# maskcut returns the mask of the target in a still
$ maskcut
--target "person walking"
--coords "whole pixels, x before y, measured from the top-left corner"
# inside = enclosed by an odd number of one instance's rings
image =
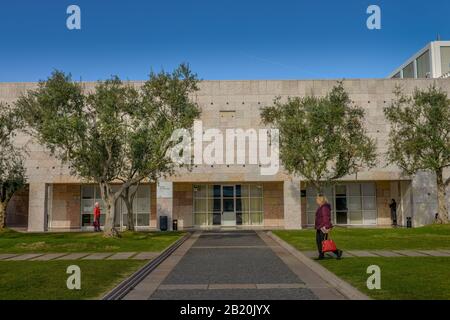
[[[322,252],[322,242],[328,238],[328,233],[332,230],[333,226],[331,222],[331,207],[327,200],[325,196],[320,193],[316,198],[316,202],[319,207],[316,212],[315,218],[316,240],[319,256],[316,260],[320,260],[324,259],[324,252]],[[336,255],[337,259],[340,259],[342,255],[342,250],[337,249],[332,252]]]
[[[96,202],[94,208],[94,231],[97,232],[101,232],[100,223],[100,217],[101,213],[99,204],[100,203]]]
[[[392,224],[392,226],[396,227],[397,225],[397,204],[395,200],[396,199],[392,199],[389,205],[390,209]]]

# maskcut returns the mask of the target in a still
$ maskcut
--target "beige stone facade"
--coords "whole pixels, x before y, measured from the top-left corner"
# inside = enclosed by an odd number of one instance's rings
[[[300,178],[288,175],[282,168],[274,175],[261,175],[261,164],[233,165],[200,165],[195,166],[191,172],[180,170],[163,184],[150,186],[150,207],[143,206],[150,218],[141,212],[142,218],[150,229],[158,228],[158,216],[169,215],[169,227],[175,218],[180,228],[198,227],[195,223],[194,196],[194,185],[201,184],[224,185],[240,185],[252,183],[262,188],[262,217],[260,225],[250,227],[298,229],[309,225],[307,200],[303,195],[305,187]],[[377,140],[379,158],[377,167],[370,170],[364,170],[356,176],[344,177],[343,183],[371,182],[376,186],[376,224],[381,225],[390,225],[390,214],[387,204],[394,197],[399,205],[399,223],[405,225],[407,217],[411,217],[415,226],[431,223],[436,209],[436,188],[433,176],[427,173],[421,173],[412,177],[403,176],[397,167],[385,164],[383,155],[387,149],[389,127],[383,115],[383,108],[390,103],[396,85],[401,85],[408,94],[416,88],[425,88],[434,83],[450,94],[450,79],[397,80],[389,79],[371,80],[344,80],[344,85],[354,103],[364,108],[366,112],[366,127],[369,134]],[[82,227],[83,198],[82,193],[83,182],[70,174],[68,168],[50,155],[48,151],[24,134],[17,136],[17,144],[26,146],[29,154],[26,160],[28,183],[27,188],[15,196],[8,209],[11,225],[26,225],[29,231],[41,231],[55,229],[77,229]],[[325,95],[337,82],[332,80],[315,81],[203,81],[200,85],[200,90],[193,98],[202,109],[201,119],[205,129],[212,128],[223,130],[228,128],[253,129],[257,130],[264,128],[260,120],[260,108],[271,104],[277,95],[284,99],[290,96]],[[23,93],[36,87],[36,83],[0,83],[0,101],[12,103]],[[88,91],[95,83],[84,83]],[[138,87],[143,82],[134,82]]]

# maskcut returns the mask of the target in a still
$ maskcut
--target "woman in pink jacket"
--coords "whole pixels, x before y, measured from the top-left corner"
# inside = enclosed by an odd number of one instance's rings
[[[320,193],[316,198],[316,202],[319,207],[316,212],[315,218],[316,240],[319,256],[316,260],[320,260],[324,259],[324,254],[322,251],[322,242],[326,239],[329,232],[333,227],[331,220],[331,207],[327,200],[325,196]],[[342,250],[338,249],[334,252],[338,260],[342,255]]]

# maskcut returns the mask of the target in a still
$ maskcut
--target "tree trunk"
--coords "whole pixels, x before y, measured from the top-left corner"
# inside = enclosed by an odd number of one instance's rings
[[[6,226],[6,213],[7,203],[6,201],[4,202],[0,202],[0,230],[4,229]]]
[[[104,237],[118,237],[119,235],[118,231],[114,228],[115,214],[115,205],[116,199],[108,183],[100,183],[100,187],[102,199],[104,201],[106,208],[106,213],[104,229]]]
[[[133,212],[133,208],[132,201],[128,198],[128,194],[127,193],[126,200],[124,199],[125,204],[127,208],[127,222],[128,220],[127,226],[127,230],[131,231],[135,231],[134,216]]]
[[[439,218],[441,222],[446,224],[449,222],[446,201],[446,186],[444,182],[443,175],[443,170],[441,169],[436,172],[437,179],[438,201],[438,212]]]

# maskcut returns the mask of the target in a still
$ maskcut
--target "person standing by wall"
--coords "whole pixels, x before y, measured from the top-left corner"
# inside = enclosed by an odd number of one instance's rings
[[[316,240],[319,256],[316,260],[320,260],[324,259],[324,254],[322,251],[322,242],[327,238],[329,233],[333,227],[331,220],[331,207],[327,200],[325,196],[320,193],[316,198],[316,202],[319,207],[316,212],[315,218]],[[342,250],[336,249],[333,253],[336,255],[337,259],[340,259],[342,255]]]
[[[101,213],[99,204],[100,203],[96,202],[94,208],[94,231],[97,232],[101,232],[100,223],[100,217]]]
[[[396,199],[392,199],[389,205],[391,215],[392,225],[392,226],[396,227],[397,225],[397,204],[395,200]]]

